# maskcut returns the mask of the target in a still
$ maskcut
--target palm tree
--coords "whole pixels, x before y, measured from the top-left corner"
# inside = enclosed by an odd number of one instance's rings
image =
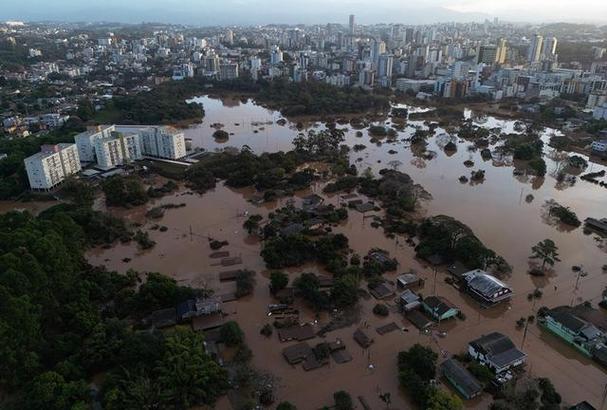
[[[549,239],[545,239],[532,247],[532,259],[541,259],[542,263],[541,270],[545,270],[546,263],[547,264],[553,267],[556,262],[560,262],[558,251],[558,247],[556,246],[555,242]]]

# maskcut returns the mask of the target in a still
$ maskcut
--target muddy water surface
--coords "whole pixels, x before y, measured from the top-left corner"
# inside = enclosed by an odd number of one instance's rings
[[[409,122],[394,143],[372,144],[365,129],[362,137],[356,137],[356,131],[347,126],[347,145],[365,144],[366,150],[351,153],[351,160],[361,170],[391,167],[407,173],[432,195],[432,200],[424,201],[422,212],[428,215],[444,214],[452,216],[467,224],[485,244],[503,256],[513,267],[513,273],[504,279],[514,287],[515,295],[510,304],[490,309],[479,309],[475,303],[444,282],[445,272],[434,274],[428,266],[415,259],[413,250],[401,240],[386,238],[382,231],[370,226],[371,219],[351,210],[348,221],[334,229],[347,235],[352,249],[363,256],[372,247],[387,248],[400,264],[398,273],[414,268],[426,280],[423,295],[436,293],[449,299],[462,309],[467,318],[439,325],[448,334],[445,338],[421,335],[401,316],[394,312],[387,318],[379,318],[370,313],[375,301],[362,301],[360,314],[370,327],[365,331],[376,340],[369,353],[363,353],[351,338],[358,324],[327,334],[327,340],[342,338],[355,360],[309,372],[289,366],[281,357],[282,344],[275,337],[267,339],[259,334],[259,329],[268,321],[266,305],[273,302],[268,290],[267,272],[259,255],[260,243],[241,229],[247,214],[256,213],[263,215],[287,203],[285,199],[259,207],[247,202],[253,190],[233,190],[221,185],[200,197],[184,190],[149,204],[147,208],[167,203],[185,203],[187,207],[167,210],[164,217],[157,221],[146,221],[144,208],[126,211],[110,210],[151,227],[154,223],[168,227],[168,232],[149,231],[157,246],[142,253],[134,244],[90,251],[90,262],[121,271],[131,268],[142,271],[159,271],[174,277],[182,283],[215,289],[219,294],[233,291],[233,285],[218,282],[217,273],[227,269],[217,266],[217,259],[210,258],[209,238],[228,240],[231,256],[242,256],[244,267],[258,271],[254,295],[227,305],[227,311],[242,325],[254,354],[253,364],[259,369],[273,373],[279,380],[278,398],[291,400],[300,408],[318,408],[331,403],[333,392],[344,388],[355,396],[364,396],[372,408],[385,408],[377,396],[382,392],[392,392],[393,408],[410,409],[407,399],[397,386],[396,353],[418,342],[431,346],[443,355],[464,351],[469,340],[496,330],[508,334],[529,356],[528,373],[535,377],[550,377],[568,404],[586,399],[598,407],[607,378],[604,371],[557,339],[532,324],[523,345],[523,333],[515,328],[515,320],[535,313],[539,306],[578,303],[585,300],[598,302],[607,279],[600,268],[607,262],[606,245],[594,235],[585,235],[582,228],[570,229],[556,224],[545,216],[545,201],[554,200],[573,209],[580,219],[607,216],[607,190],[577,179],[573,185],[557,183],[556,172],[562,165],[547,147],[548,174],[543,178],[512,174],[516,165],[510,159],[497,157],[485,162],[478,151],[469,151],[470,143],[456,138],[439,128],[429,140],[427,151],[434,153],[430,156],[414,155],[406,140],[422,122]],[[234,100],[226,103],[201,96],[206,114],[203,123],[185,131],[194,146],[210,150],[228,146],[250,146],[255,152],[289,150],[297,131],[291,122],[283,126],[274,123],[282,116],[248,101],[244,104]],[[562,260],[547,277],[537,280],[527,274],[531,246],[546,237],[557,242]],[[490,128],[502,127],[506,133],[514,130],[514,122],[479,117],[478,123]],[[460,183],[457,178],[478,169],[486,170],[483,183]],[[227,143],[217,143],[212,136],[214,123],[221,123],[231,135]],[[373,328],[392,321],[407,329],[380,336]],[[527,294],[539,286],[545,294],[534,307],[527,299]],[[571,265],[582,265],[588,273],[577,285]],[[466,404],[471,408],[486,408],[491,399],[485,394],[481,399]],[[457,151],[448,155],[442,148],[450,139],[457,143]],[[305,271],[319,271],[314,265],[289,271],[292,278]],[[309,190],[298,193],[300,197],[313,191],[321,192],[323,182]],[[599,171],[603,166],[592,163],[587,171]],[[339,196],[327,196],[327,202],[338,204]],[[311,123],[308,127],[323,129],[323,124]],[[313,322],[314,316],[308,312],[303,319]],[[475,162],[469,169],[463,163],[467,159]],[[543,137],[547,140],[553,131],[546,130]],[[385,275],[393,280],[397,273]]]

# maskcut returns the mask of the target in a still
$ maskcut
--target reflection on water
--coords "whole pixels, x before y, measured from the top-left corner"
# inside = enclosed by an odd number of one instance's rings
[[[230,292],[230,286],[217,281],[218,268],[210,257],[209,238],[228,240],[230,255],[241,256],[246,267],[258,271],[255,295],[233,305],[233,314],[243,327],[254,352],[254,364],[261,369],[271,370],[281,381],[277,397],[290,400],[302,408],[318,408],[330,403],[332,392],[342,389],[364,396],[373,408],[383,408],[377,390],[391,391],[395,408],[409,408],[405,397],[398,390],[395,365],[397,352],[419,342],[452,353],[462,352],[469,340],[495,330],[508,334],[519,347],[523,336],[514,326],[516,320],[534,313],[526,295],[539,286],[545,294],[537,305],[555,306],[590,299],[597,303],[607,279],[600,269],[607,261],[604,243],[581,229],[563,229],[545,216],[545,203],[553,200],[574,210],[581,220],[589,216],[598,218],[607,216],[607,193],[605,189],[578,179],[574,184],[556,180],[560,170],[565,170],[563,155],[545,148],[548,171],[545,179],[526,175],[523,166],[509,157],[496,154],[486,160],[472,143],[457,138],[455,133],[438,127],[425,148],[411,149],[408,141],[417,128],[428,129],[423,121],[408,121],[393,142],[371,143],[365,129],[361,138],[350,125],[344,125],[347,145],[365,144],[367,149],[351,153],[351,161],[361,171],[369,168],[376,173],[386,166],[407,173],[432,195],[432,200],[424,201],[424,213],[428,215],[446,214],[455,217],[471,227],[479,238],[513,265],[513,274],[506,279],[516,291],[512,302],[496,309],[482,310],[471,300],[444,282],[444,273],[439,273],[436,282],[430,268],[414,258],[414,250],[401,239],[390,239],[369,224],[373,220],[351,210],[347,222],[333,229],[348,236],[352,250],[364,256],[370,248],[379,247],[390,251],[400,263],[399,272],[415,268],[428,283],[422,293],[431,294],[435,285],[438,293],[459,305],[467,316],[467,320],[440,324],[449,334],[444,340],[420,335],[413,329],[377,337],[369,359],[360,353],[352,341],[353,327],[330,333],[329,338],[339,337],[346,341],[355,359],[350,363],[309,372],[287,365],[279,355],[283,346],[274,338],[269,341],[258,334],[265,321],[265,306],[272,301],[267,288],[267,272],[259,255],[260,243],[241,229],[247,212],[266,215],[286,200],[257,207],[245,200],[253,194],[252,190],[232,190],[221,185],[202,196],[190,195],[183,191],[156,201],[147,208],[163,203],[186,203],[187,207],[169,210],[158,223],[169,228],[167,232],[149,231],[157,246],[142,253],[133,245],[119,245],[112,249],[91,251],[89,255],[90,262],[122,271],[132,268],[144,271],[155,270],[172,275],[181,282],[212,288],[219,292]],[[202,97],[195,100],[204,103],[205,115],[204,122],[184,131],[194,147],[212,151],[219,148],[248,146],[255,152],[289,150],[298,130],[293,122],[277,123],[283,116],[249,101],[221,100]],[[573,401],[585,399],[598,405],[607,377],[599,368],[561,343],[549,337],[532,325],[523,349],[530,355],[529,369],[533,376],[549,376],[566,399]],[[559,248],[562,261],[544,278],[533,278],[527,274],[531,246],[546,238],[553,239]],[[484,116],[475,118],[468,110],[465,114],[479,125],[506,133],[517,132],[516,122]],[[409,323],[396,315],[384,320],[369,314],[368,319],[372,327],[394,319],[401,326],[410,328]],[[460,184],[459,178],[477,170],[485,170],[484,179]],[[589,275],[581,279],[577,290],[571,265],[583,265]],[[212,135],[218,122],[230,136],[226,143],[218,143]],[[128,211],[128,218],[143,221],[145,209]],[[314,265],[290,271],[291,278],[303,271],[319,271]],[[487,397],[467,405],[476,408],[487,407]],[[295,198],[313,191],[321,193],[323,181]],[[323,129],[323,123],[304,123],[304,128]],[[600,171],[603,166],[591,162],[586,172]],[[363,301],[363,314],[372,310],[373,301]],[[339,204],[339,195],[327,196],[327,203]],[[546,143],[554,130],[545,130],[541,136]],[[493,137],[488,146],[492,149],[501,142]],[[368,369],[368,359],[376,366],[372,373]],[[457,149],[444,150],[450,141]],[[393,280],[395,273],[386,276]]]

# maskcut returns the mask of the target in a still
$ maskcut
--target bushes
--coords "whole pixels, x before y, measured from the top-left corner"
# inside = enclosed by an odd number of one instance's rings
[[[501,257],[497,256],[495,252],[485,247],[482,243],[473,233],[469,227],[451,217],[439,215],[424,220],[419,226],[419,232],[420,242],[415,249],[419,257],[427,258],[438,254],[445,262],[460,261],[468,268],[474,269],[492,265],[499,271],[508,271],[509,267]]]
[[[239,270],[236,276],[236,290],[235,295],[239,298],[251,294],[253,291],[255,283],[255,279],[254,278],[255,272],[248,270]]]
[[[550,208],[550,213],[557,217],[562,223],[576,227],[580,227],[581,223],[576,214],[570,208],[562,206],[559,204],[553,204]]]
[[[229,138],[229,133],[223,130],[216,130],[213,134],[213,138],[219,141],[227,141]]]
[[[376,304],[373,309],[373,313],[379,316],[385,317],[389,315],[389,311],[388,307],[384,304]]]
[[[143,185],[139,179],[135,177],[112,176],[102,184],[102,188],[105,195],[107,204],[113,206],[117,206],[128,207],[141,205],[146,203],[149,199],[147,193]]]
[[[535,175],[542,177],[545,176],[547,169],[546,163],[544,159],[542,158],[534,158],[528,162],[528,165]]]
[[[331,291],[331,300],[334,305],[341,308],[352,306],[358,302],[358,295],[359,281],[354,275],[344,275],[336,280]]]
[[[339,391],[333,394],[335,404],[335,410],[354,410],[354,405],[351,397],[348,392],[343,391]]]
[[[389,100],[387,96],[376,95],[358,88],[338,88],[322,82],[312,81],[307,81],[296,83],[280,79],[261,83],[262,88],[256,99],[261,102],[278,109],[286,116],[322,114],[351,113],[364,112],[370,110],[382,111],[389,109]]]
[[[288,275],[283,272],[277,271],[273,271],[270,275],[270,281],[269,288],[270,286],[270,291],[274,294],[283,289],[288,285],[289,279]]]
[[[232,347],[236,347],[241,345],[244,341],[244,333],[241,329],[237,322],[233,321],[229,321],[224,324],[220,329],[220,337],[222,342],[227,346]]]
[[[261,255],[269,269],[278,269],[286,267],[299,266],[307,262],[316,260],[324,264],[328,264],[340,256],[341,252],[347,249],[348,241],[346,237],[340,234],[335,235],[327,235],[315,241],[301,235],[292,235],[284,237],[274,237],[266,241]]]
[[[341,191],[348,191],[352,190],[357,187],[359,181],[358,177],[349,175],[338,178],[335,182],[327,184],[328,185],[324,187],[323,192],[330,193]]]
[[[437,388],[429,383],[436,377],[436,363],[438,356],[432,349],[416,344],[407,351],[403,351],[398,354],[398,359],[399,379],[400,383],[407,391],[412,400],[421,408],[435,410],[455,410],[462,409],[463,405],[459,398],[451,394]]]
[[[126,96],[116,96],[108,101],[104,109],[95,114],[95,119],[98,123],[143,124],[157,125],[162,124],[173,124],[180,121],[193,122],[200,122],[205,114],[201,105],[194,103],[187,103],[185,100],[205,90],[202,81],[195,79],[186,79],[182,81],[171,81],[161,84],[150,91]]]

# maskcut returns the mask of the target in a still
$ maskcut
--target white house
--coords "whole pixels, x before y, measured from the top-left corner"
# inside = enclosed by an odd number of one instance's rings
[[[527,355],[516,348],[510,338],[498,332],[493,332],[470,342],[468,346],[468,352],[472,358],[492,369],[497,374],[501,373],[521,365],[526,361]]]

